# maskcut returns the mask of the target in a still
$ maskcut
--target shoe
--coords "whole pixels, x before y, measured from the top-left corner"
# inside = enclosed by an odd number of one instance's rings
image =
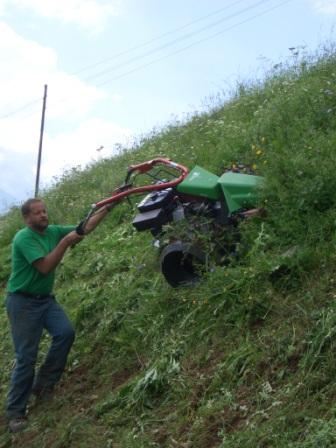
[[[24,417],[17,417],[19,418],[14,418],[9,420],[8,425],[9,431],[15,433],[21,432],[22,431],[26,428],[27,424],[26,418]]]

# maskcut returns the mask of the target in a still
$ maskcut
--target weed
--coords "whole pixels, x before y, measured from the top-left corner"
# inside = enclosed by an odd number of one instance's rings
[[[54,401],[46,413],[31,413],[32,426],[22,442],[25,446],[59,448],[67,446],[145,447],[253,447],[302,448],[335,446],[335,370],[336,198],[335,155],[336,133],[336,60],[334,48],[330,47],[313,56],[300,52],[289,62],[280,63],[265,74],[263,81],[240,82],[229,98],[216,99],[211,108],[138,138],[132,148],[121,148],[117,156],[93,164],[85,169],[73,168],[54,181],[53,187],[41,193],[54,223],[77,223],[87,210],[88,204],[108,195],[123,179],[127,166],[162,155],[191,167],[197,164],[220,175],[226,167],[243,162],[265,178],[258,202],[267,210],[267,217],[248,219],[237,226],[238,235],[216,235],[217,240],[236,247],[227,264],[214,249],[206,221],[195,222],[194,234],[206,255],[208,263],[201,281],[192,288],[170,289],[157,268],[157,253],[151,246],[150,236],[134,232],[130,222],[136,205],[120,204],[98,229],[67,255],[58,272],[56,291],[58,299],[68,311],[77,329],[77,338],[69,359],[69,367]],[[4,291],[10,268],[10,241],[22,224],[19,209],[15,208],[0,218],[0,289]],[[0,348],[3,358],[0,374],[0,395],[3,401],[7,393],[13,355],[5,309],[0,309]],[[1,428],[0,446],[15,446],[15,441]],[[171,230],[174,235],[190,236],[190,230],[180,223]],[[45,352],[48,340],[43,339],[41,349]]]

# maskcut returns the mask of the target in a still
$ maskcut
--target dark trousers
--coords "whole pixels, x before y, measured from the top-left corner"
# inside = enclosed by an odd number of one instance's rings
[[[17,293],[9,293],[6,298],[6,305],[15,349],[16,361],[11,380],[11,384],[7,399],[6,414],[9,419],[24,416],[28,400],[33,388],[37,390],[51,390],[60,378],[63,373],[69,351],[73,343],[75,334],[72,326],[64,311],[52,296],[42,299],[29,298]],[[46,329],[53,339],[44,363],[35,376],[35,367],[38,351],[43,329]]]

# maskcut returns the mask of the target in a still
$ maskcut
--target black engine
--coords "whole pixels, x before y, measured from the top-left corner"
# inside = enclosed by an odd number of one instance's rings
[[[199,268],[206,263],[206,256],[200,240],[196,235],[214,235],[218,229],[222,232],[227,223],[226,205],[218,201],[212,201],[202,198],[190,198],[182,197],[174,189],[170,188],[165,190],[157,191],[148,194],[138,205],[139,214],[134,219],[132,223],[138,231],[150,231],[156,239],[157,245],[160,249],[160,260],[161,270],[167,282],[173,287],[192,284],[199,280]],[[174,221],[180,221],[185,218],[188,222],[188,238],[182,238],[178,236],[169,236],[169,243],[162,243],[164,232],[164,225]]]

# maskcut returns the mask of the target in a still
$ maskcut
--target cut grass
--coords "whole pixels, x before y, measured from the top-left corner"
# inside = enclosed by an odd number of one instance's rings
[[[229,100],[206,113],[199,113],[182,123],[170,123],[165,129],[141,139],[134,147],[109,160],[104,160],[84,170],[72,169],[43,194],[53,222],[77,222],[89,203],[103,197],[122,181],[127,166],[162,155],[191,167],[196,163],[218,174],[234,163],[247,163],[266,178],[260,204],[268,210],[266,218],[247,221],[240,226],[244,256],[227,267],[217,267],[193,288],[170,289],[157,268],[157,254],[147,233],[136,233],[130,222],[135,210],[123,203],[94,233],[67,255],[59,270],[56,290],[58,298],[68,311],[77,329],[77,339],[69,358],[68,369],[57,389],[55,400],[45,409],[31,410],[29,430],[19,436],[10,436],[2,425],[0,431],[0,447],[29,446],[33,448],[89,447],[136,448],[147,447],[302,448],[335,446],[335,327],[336,190],[335,163],[336,123],[336,57],[332,48],[315,57],[305,57],[291,65],[283,64],[268,74],[262,82],[241,84]],[[0,285],[5,287],[10,268],[10,240],[22,224],[17,210],[12,210],[0,223]],[[0,345],[3,356],[0,395],[5,400],[13,356],[6,315],[3,307],[0,311]],[[48,342],[47,338],[42,340],[41,353],[45,352]]]

